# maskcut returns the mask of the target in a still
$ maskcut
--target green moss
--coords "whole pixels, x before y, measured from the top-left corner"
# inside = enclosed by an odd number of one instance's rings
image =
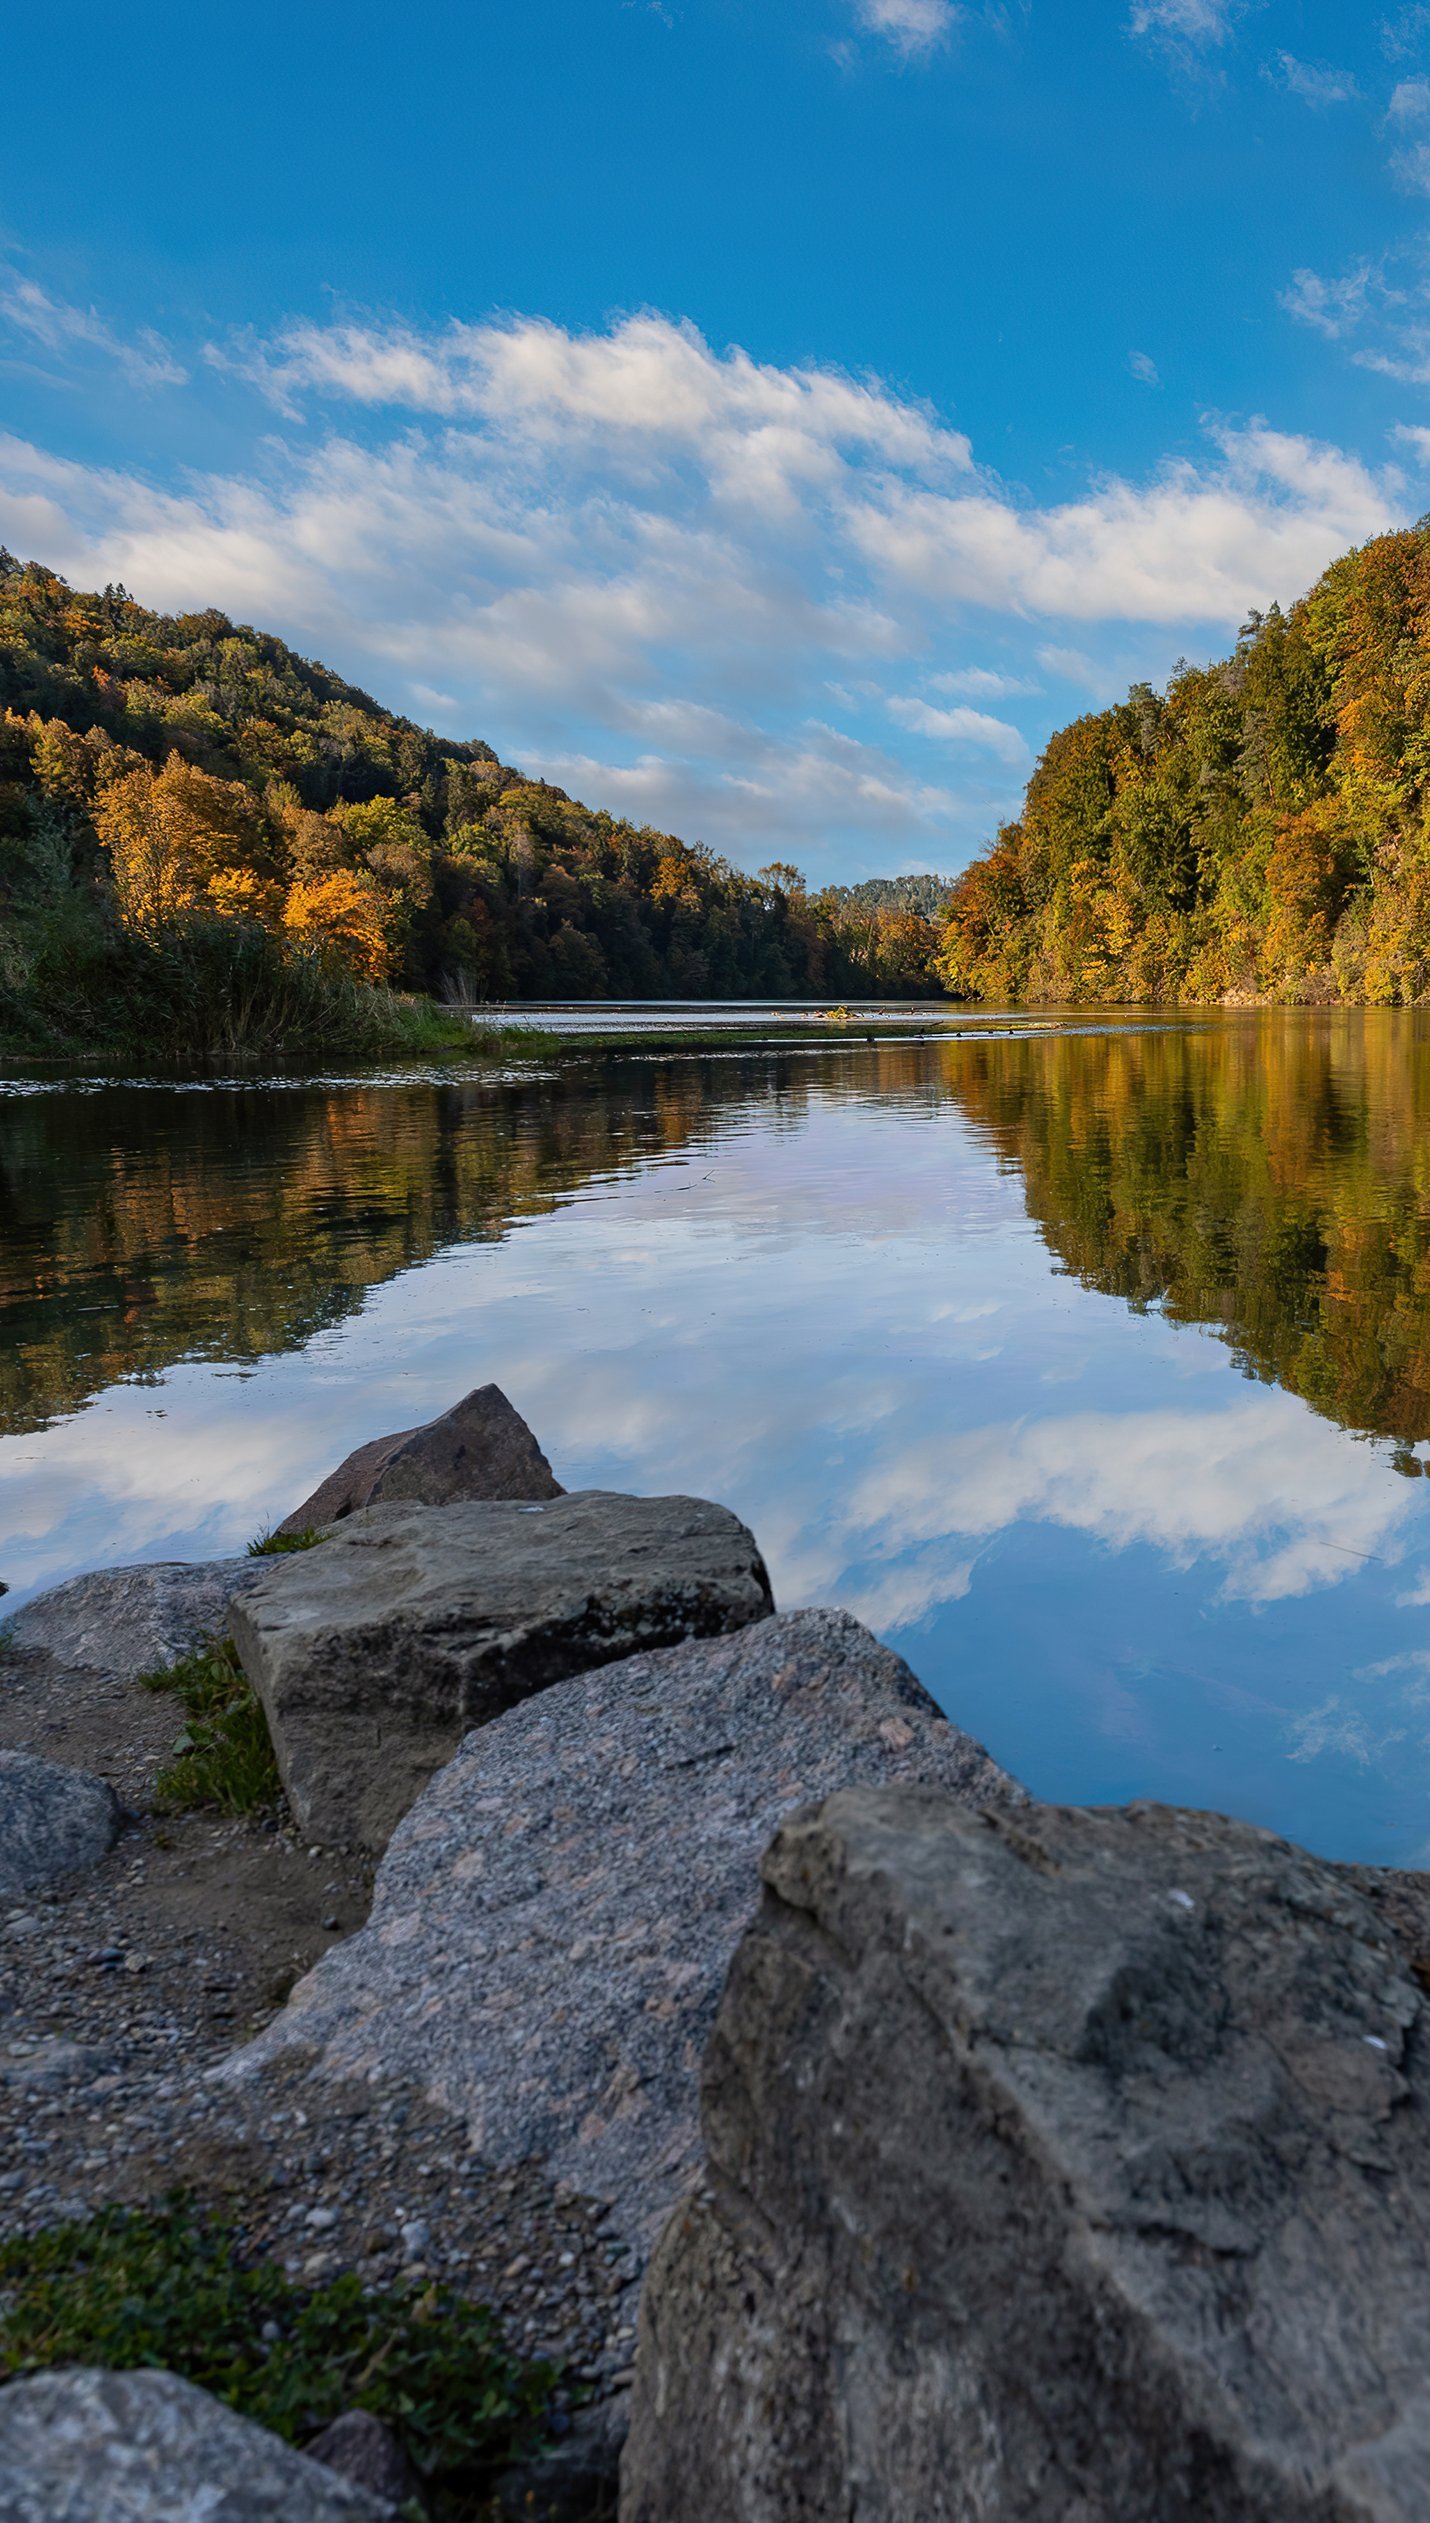
[[[109,2208],[91,2220],[0,2246],[0,2380],[58,2364],[163,2368],[183,2376],[297,2446],[345,2410],[361,2406],[391,2425],[445,2515],[466,2511],[500,2469],[535,2449],[556,2375],[550,2366],[520,2363],[505,2345],[490,2312],[435,2287],[367,2294],[351,2273],[316,2288],[299,2288],[272,2262],[245,2254],[241,2233],[178,2197],[156,2212]]]
[[[264,1712],[242,1669],[232,1640],[211,1638],[187,1657],[138,1676],[142,1688],[175,1693],[186,1711],[187,1722],[174,1747],[174,1756],[156,1779],[156,1799],[161,1809],[172,1811],[216,1809],[238,1814],[260,1810],[280,1798],[281,1786]]]

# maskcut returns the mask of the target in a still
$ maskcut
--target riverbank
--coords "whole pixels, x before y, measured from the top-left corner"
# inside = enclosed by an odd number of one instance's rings
[[[1120,2520],[1322,2517],[1415,2519],[1424,2318],[1430,1877],[1327,1863],[1241,1822],[1143,1804],[1095,1812],[1038,1804],[934,1705],[910,1669],[845,1612],[775,1612],[755,1537],[727,1510],[698,1499],[565,1491],[509,1402],[488,1385],[434,1422],[363,1444],[247,1558],[96,1571],[31,1602],[8,1625],[0,1658],[1,2148],[0,2448],[44,2498],[61,2442],[101,2477],[115,2416],[73,2365],[171,2367],[288,2438],[294,2511],[316,2523],[395,2523],[394,2491],[355,2509],[340,2483],[354,2440],[410,2483],[402,2515],[462,2523],[486,2513],[594,2523],[619,2492],[623,2523],[752,2522],[843,2510],[862,2479],[878,2513],[954,2517],[969,2463],[992,2464],[999,2511],[1115,2511]],[[358,2322],[361,2370],[311,2354],[297,2397],[275,2396],[264,2361],[205,2364],[212,2314],[174,2321],[207,2249],[275,2306],[271,2358]],[[273,1762],[227,1771],[194,1707],[176,1743],[174,1688],[219,1635]],[[450,2437],[373,2373],[378,2310],[419,2363],[448,2339],[476,2358]],[[231,2419],[200,2391],[180,2413],[204,2461]],[[487,2374],[498,2411],[479,2459],[468,2420]],[[1267,2374],[1237,2346],[1247,2329],[1272,2340]],[[117,2252],[124,2304],[94,2294]],[[151,2523],[174,2510],[161,2455]]]
[[[296,951],[247,919],[190,919],[149,936],[121,927],[90,905],[37,916],[0,943],[0,1058],[191,1074],[276,1063],[393,1057],[488,1057],[550,1048],[531,1028],[486,1023],[477,1011],[356,979],[328,953]]]
[[[154,2212],[178,2185],[201,2215],[234,2228],[240,2253],[312,2292],[350,2274],[367,2291],[440,2284],[492,2309],[514,2354],[560,2369],[547,2397],[548,2469],[565,2513],[600,2513],[630,2385],[640,2271],[696,2143],[693,2065],[753,1883],[753,1853],[788,1797],[848,1774],[893,1775],[924,1753],[1002,1793],[1001,1776],[935,1713],[902,1667],[839,1615],[775,1621],[754,1542],[726,1511],[678,1500],[567,1499],[501,1397],[477,1395],[437,1428],[365,1448],[324,1487],[356,1516],[309,1549],[226,1562],[96,1573],[37,1600],[11,1622],[0,1668],[0,1746],[112,1786],[124,1809],[117,1837],[88,1864],[13,1889],[1,1932],[8,2011],[0,2047],[0,2152],[15,2171],[2,2196],[11,2237],[85,2228],[117,2205]],[[229,1623],[253,1641],[249,1669],[265,1673],[266,1603],[283,1627],[320,1579],[351,1618],[355,1595],[336,1554],[361,1570],[365,1519],[385,1516],[374,1618],[404,1623],[403,1670],[450,1632],[460,1576],[460,1516],[501,1517],[528,1645],[506,1617],[509,1710],[470,1737],[512,1765],[502,1796],[511,1888],[492,1892],[506,1956],[491,1985],[492,2024],[477,2046],[496,2077],[484,2100],[476,2057],[434,2077],[443,2038],[434,2025],[409,2049],[405,1998],[375,1999],[403,1854],[362,1845],[362,1790],[342,1827],[332,1808],[337,1775],[302,1760],[305,1691],[264,1681],[289,1796],[242,1813],[173,1810],[176,1704],[143,1676]],[[571,1914],[531,1930],[557,1961],[550,1987],[509,1904],[528,1897],[530,1870],[516,1827],[525,1801],[539,1837],[553,1812],[542,1711],[557,1700],[565,1788],[583,1817],[571,1894],[549,1892]],[[345,1951],[368,1994],[334,1991],[327,2013],[339,2036],[378,2006],[395,2039],[370,2061],[340,2057],[314,2017],[292,2014],[295,1982],[319,1995],[324,1960]],[[660,2100],[661,2140],[635,2125],[632,2156],[608,2059],[644,2023],[647,2052],[636,2084]],[[695,1882],[694,1944],[652,1990],[630,1905],[644,1901],[674,1930]],[[732,1838],[728,1740],[713,1767],[688,1753],[700,1693],[749,1772]],[[814,1694],[783,1755],[767,1739],[771,1684],[805,1670]],[[646,1784],[671,1798],[662,1820],[630,1801],[631,1761],[611,1756],[611,1725],[635,1726]],[[479,2021],[467,1959],[488,1937],[473,1920],[449,1934],[464,2039]],[[496,1481],[550,1504],[554,1553],[531,1520],[541,1508],[441,1504]],[[345,1693],[381,1691],[361,1616],[344,1651]],[[619,1710],[667,1708],[683,1740],[652,1761],[651,1716]],[[403,1712],[389,1697],[384,1775],[403,1771]],[[422,1554],[423,1594],[411,1600],[399,1532]],[[316,1793],[331,1809],[321,1836],[291,1811]],[[554,2044],[535,2076],[502,2068],[550,2037]],[[425,1732],[412,1739],[413,1786],[439,1756]],[[588,2154],[563,2152],[556,2127],[574,2110]],[[761,1642],[738,1669],[714,1628]],[[573,1682],[552,1688],[555,1638]],[[452,1883],[474,1881],[460,1841]]]

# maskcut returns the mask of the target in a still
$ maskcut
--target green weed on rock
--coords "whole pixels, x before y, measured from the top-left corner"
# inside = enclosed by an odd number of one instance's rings
[[[520,2362],[502,2341],[491,2312],[434,2286],[367,2294],[354,2274],[302,2289],[269,2260],[245,2260],[238,2230],[177,2197],[159,2211],[107,2208],[90,2220],[0,2245],[0,2381],[52,2366],[157,2367],[182,2376],[299,2447],[345,2409],[363,2407],[392,2427],[444,2515],[469,2514],[498,2472],[537,2449],[556,2376],[551,2365]]]

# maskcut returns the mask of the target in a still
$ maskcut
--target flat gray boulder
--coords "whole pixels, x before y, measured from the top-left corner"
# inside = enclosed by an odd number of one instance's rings
[[[158,1562],[103,1569],[76,1577],[35,1597],[0,1627],[0,1642],[20,1652],[47,1654],[60,1666],[98,1671],[124,1680],[190,1653],[202,1638],[224,1624],[232,1596],[262,1564],[245,1555],[202,1563]]]
[[[319,1841],[382,1849],[397,1821],[470,1729],[555,1681],[646,1648],[737,1629],[773,1609],[768,1580],[754,1537],[728,1509],[689,1497],[641,1498],[591,1491],[540,1502],[476,1501],[445,1506],[387,1505],[360,1510],[311,1550],[273,1558],[232,1608],[232,1630],[244,1667],[265,1705],[285,1791],[303,1830]]]
[[[765,1620],[734,1635],[640,1655],[557,1684],[472,1734],[399,1828],[379,1869],[369,1925],[322,1957],[266,2032],[218,2073],[241,2078],[306,2055],[316,2078],[417,2086],[466,2122],[472,2147],[498,2165],[541,2159],[554,2179],[609,2202],[637,2273],[664,2216],[698,2166],[697,2068],[730,1958],[759,1900],[758,1858],[779,1818],[846,1780],[928,1779],[971,1801],[1016,1800],[1021,1793],[972,1740],[946,1721],[906,1666],[846,1613],[809,1611]]]
[[[450,1410],[423,1426],[371,1440],[351,1453],[277,1529],[287,1535],[327,1526],[372,1503],[403,1501],[439,1505],[474,1499],[546,1499],[564,1494],[532,1432],[497,1385],[490,1383],[471,1392]]]
[[[113,1789],[103,1780],[24,1751],[0,1749],[0,1898],[97,1863],[111,1848],[121,1826],[122,1810]]]
[[[385,2523],[396,2511],[206,2393],[166,2371],[47,2370],[0,2387],[0,2523]]]
[[[1424,1978],[1430,1882],[1340,1870],[1244,1824],[1156,1807],[973,1813],[945,1795],[905,1789],[843,1793],[784,1827],[766,1856],[764,1902],[734,1961],[704,2068],[707,2179],[662,2236],[644,2293],[621,2523],[775,2523],[857,2513],[861,2523],[1104,2523],[1422,2523],[1430,2505],[1430,2055]]]

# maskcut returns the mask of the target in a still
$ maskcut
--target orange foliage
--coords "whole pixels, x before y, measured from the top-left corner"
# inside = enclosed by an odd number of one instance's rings
[[[358,980],[370,982],[385,979],[391,967],[390,909],[377,884],[360,872],[340,868],[328,874],[296,882],[289,891],[282,915],[284,928],[296,945],[328,954]]]
[[[243,783],[217,780],[172,753],[161,771],[144,766],[120,776],[101,791],[94,810],[95,826],[108,852],[123,923],[144,935],[157,936],[176,920],[203,907],[214,880],[250,868],[264,846],[261,819],[253,794]]]

